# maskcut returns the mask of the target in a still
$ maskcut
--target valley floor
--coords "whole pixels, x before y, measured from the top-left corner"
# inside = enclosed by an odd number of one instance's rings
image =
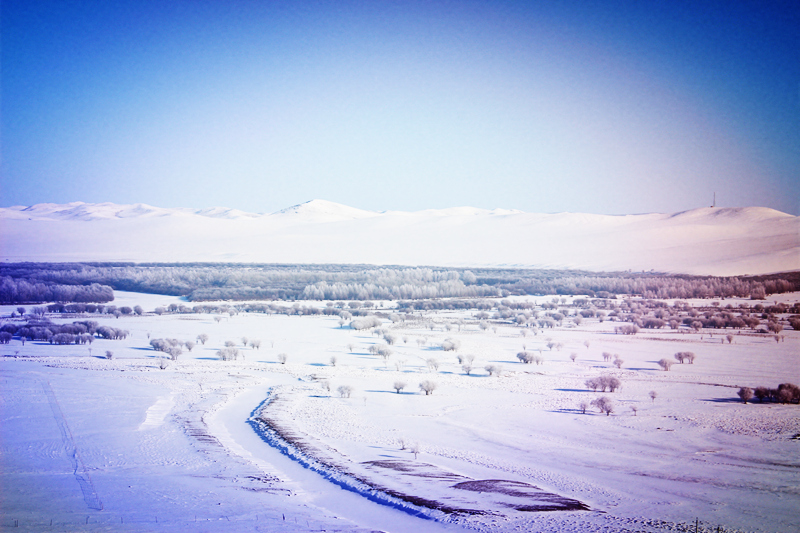
[[[583,531],[695,531],[733,531],[797,531],[800,527],[800,407],[791,404],[739,402],[738,387],[800,382],[800,331],[784,330],[780,339],[741,331],[726,341],[725,333],[658,329],[617,336],[614,321],[585,320],[580,326],[531,331],[497,319],[483,330],[471,311],[427,311],[381,327],[396,337],[390,357],[372,355],[368,347],[385,342],[369,332],[341,327],[338,316],[294,316],[239,313],[216,320],[214,315],[177,314],[90,318],[131,333],[124,341],[97,340],[90,346],[57,346],[36,342],[0,344],[0,496],[0,529],[19,531]],[[210,338],[160,369],[163,354],[150,348],[150,338],[194,339],[203,332]],[[117,292],[117,305],[140,305],[149,311],[176,298]],[[613,393],[592,392],[585,380],[605,375],[618,378],[623,386]],[[655,362],[681,350],[697,354],[694,364],[676,364],[666,373]],[[604,395],[614,401],[610,416],[580,406]],[[216,352],[233,340],[242,354],[236,361],[219,361]],[[521,364],[515,356],[523,349],[542,356],[542,364]],[[472,354],[474,370],[467,376],[456,358]],[[601,356],[603,352],[617,353],[624,362],[619,369]],[[422,381],[434,382],[437,388],[427,396],[417,388]],[[461,344],[456,352],[440,349],[447,337]],[[261,348],[242,347],[243,336],[261,341]],[[487,365],[501,366],[500,375],[488,376]],[[86,318],[52,318],[61,323]],[[800,294],[781,295],[791,303]],[[97,356],[113,350],[113,360]]]

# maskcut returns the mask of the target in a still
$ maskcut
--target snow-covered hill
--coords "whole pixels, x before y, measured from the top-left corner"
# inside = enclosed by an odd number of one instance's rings
[[[378,212],[362,210],[322,200],[315,200],[270,214],[253,214],[226,208],[195,209],[183,208],[160,208],[142,204],[131,205],[72,203],[0,208],[0,252],[4,261],[97,261],[182,262],[207,261],[290,263],[347,263],[455,266],[514,266],[596,270],[650,270],[696,274],[732,275],[757,274],[800,269],[800,217],[761,207],[697,209],[674,214],[651,214],[615,216],[573,213],[538,214],[509,210],[488,210],[466,207],[414,212]]]

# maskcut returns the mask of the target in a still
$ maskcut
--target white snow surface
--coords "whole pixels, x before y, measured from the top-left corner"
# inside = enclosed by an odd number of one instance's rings
[[[0,487],[0,529],[12,531],[376,531],[399,532],[478,531],[489,533],[603,531],[609,533],[689,531],[727,531],[788,532],[800,530],[799,406],[739,402],[737,387],[800,382],[800,332],[786,328],[779,337],[732,331],[644,330],[633,336],[614,334],[615,322],[587,319],[578,326],[534,332],[497,320],[485,331],[470,311],[419,312],[396,324],[385,319],[382,327],[398,337],[388,361],[369,354],[368,347],[383,341],[368,332],[341,327],[337,316],[295,316],[240,313],[220,318],[207,314],[152,314],[155,306],[181,302],[175,297],[116,292],[116,305],[143,305],[144,316],[49,317],[57,323],[89,319],[131,332],[125,341],[96,339],[90,347],[14,341],[0,347]],[[456,489],[454,485],[465,480],[500,480],[513,487],[529,487],[586,504],[587,511],[525,512],[506,505],[517,496]],[[393,502],[388,495],[364,486],[365,482],[409,495],[486,511],[484,515],[453,515]],[[602,395],[585,387],[585,379],[611,374],[622,381],[621,389],[609,394],[617,407],[610,417],[578,406]],[[290,455],[247,422],[269,397],[272,422],[296,439]],[[211,337],[160,370],[159,353],[149,348],[149,338],[195,339],[202,332]],[[677,364],[667,373],[655,361],[686,349],[698,354],[693,364]],[[244,355],[235,361],[220,362],[214,354],[231,339]],[[514,355],[524,347],[543,356],[542,365],[522,365]],[[474,354],[474,372],[465,376],[455,355]],[[444,352],[439,346],[449,336],[461,342],[458,353]],[[428,397],[416,387],[423,380],[435,380],[439,387]],[[625,362],[620,369],[600,356],[605,350],[619,355]],[[505,367],[501,377],[487,376],[487,363]],[[242,347],[243,336],[261,341],[261,348]],[[800,296],[793,292],[773,298],[793,304]],[[8,321],[16,306],[0,306],[0,314]],[[346,399],[335,392],[343,384],[354,389]],[[392,387],[399,380],[408,384],[400,395]],[[435,372],[425,363],[430,357],[440,362]],[[734,308],[750,301],[727,299]],[[376,302],[379,310],[392,307],[392,302]],[[97,356],[112,349],[112,361]],[[285,365],[278,362],[280,352],[289,355]],[[548,349],[548,338],[564,348]]]
[[[761,207],[725,208],[701,208],[674,214],[604,215],[574,213],[540,214],[501,209],[489,210],[466,207],[410,212],[372,212],[318,199],[270,214],[252,214],[226,208],[196,209],[155,207],[143,204],[123,205],[100,203],[41,204],[0,208],[0,255],[6,261],[252,262],[267,263],[317,263],[554,268],[599,271],[630,270],[712,275],[752,275],[800,269],[800,217]]]

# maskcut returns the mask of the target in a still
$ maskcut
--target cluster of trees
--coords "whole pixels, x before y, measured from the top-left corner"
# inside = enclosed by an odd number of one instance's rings
[[[110,286],[93,283],[86,285],[66,285],[40,281],[31,281],[24,279],[16,279],[9,276],[1,276],[0,281],[0,304],[36,303],[51,302],[85,302],[102,303],[109,302],[114,300],[113,290]]]
[[[596,378],[593,378],[586,380],[585,385],[589,388],[596,392],[599,388],[603,393],[607,389],[612,393],[622,385],[619,379],[613,376],[608,375],[604,375]]]
[[[741,387],[737,394],[744,403],[748,403],[754,397],[763,403],[764,401],[780,403],[784,404],[789,403],[800,404],[800,387],[791,383],[784,383],[779,385],[775,389],[764,387],[757,387],[754,389],[747,387]]]
[[[336,300],[464,298],[516,295],[578,294],[602,298],[618,295],[640,295],[647,298],[671,299],[675,298],[746,297],[762,299],[771,294],[794,291],[800,289],[800,272],[756,277],[728,277],[675,276],[647,273],[592,273],[577,271],[510,269],[381,268],[362,265],[277,265],[197,264],[31,263],[0,264],[0,275],[12,281],[9,287],[25,281],[23,293],[36,286],[82,287],[99,284],[119,290],[187,296],[191,301],[293,299]],[[2,300],[6,303],[54,301],[111,301],[82,299],[64,294],[57,298]],[[0,282],[0,297],[13,291]]]
[[[46,319],[38,319],[21,325],[13,323],[7,323],[0,326],[0,342],[7,344],[14,336],[18,336],[22,342],[29,341],[45,341],[51,344],[91,344],[96,336],[102,338],[112,340],[124,339],[129,335],[129,331],[106,326],[101,326],[95,321],[77,321],[70,324],[55,324]]]

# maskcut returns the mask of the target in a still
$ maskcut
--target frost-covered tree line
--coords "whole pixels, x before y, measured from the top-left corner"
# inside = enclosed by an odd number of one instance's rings
[[[458,298],[472,298],[512,295],[583,295],[602,298],[617,295],[635,295],[647,298],[671,299],[745,297],[761,300],[771,294],[800,290],[800,276],[797,272],[755,277],[705,277],[623,272],[593,273],[574,271],[484,268],[460,269],[400,267],[391,268],[357,265],[137,264],[70,263],[64,264],[36,263],[0,264],[0,276],[9,282],[0,282],[0,297],[12,298],[3,303],[48,301],[41,294],[49,287],[68,287],[49,301],[87,301],[77,293],[108,294],[108,287],[118,290],[185,296],[192,301],[228,300],[268,300],[283,299],[342,300]],[[32,294],[45,299],[25,299],[22,294]],[[76,296],[69,296],[69,291],[75,291]]]
[[[114,300],[113,290],[110,286],[93,283],[89,285],[66,285],[40,281],[29,281],[25,279],[16,279],[4,275],[0,280],[0,304],[34,303],[51,302],[81,302],[104,303]]]
[[[15,336],[23,341],[44,341],[53,344],[91,344],[95,337],[111,340],[119,340],[124,339],[129,335],[129,331],[98,324],[94,321],[77,321],[70,324],[55,324],[46,319],[31,320],[24,324],[7,323],[0,326],[0,333],[2,339],[7,343]]]

